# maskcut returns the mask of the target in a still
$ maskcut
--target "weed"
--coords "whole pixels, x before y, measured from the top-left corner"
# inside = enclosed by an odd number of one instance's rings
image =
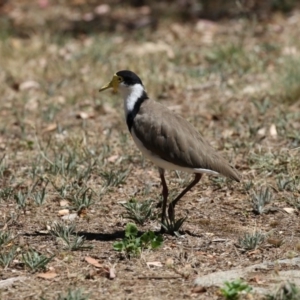
[[[291,198],[287,200],[288,203],[297,209],[300,210],[300,197],[297,198],[293,196]]]
[[[44,204],[46,197],[46,187],[47,186],[43,187],[42,191],[38,191],[38,192],[32,194],[32,196],[36,204],[40,206]]]
[[[66,250],[74,251],[78,250],[89,249],[93,247],[91,246],[84,246],[85,240],[86,239],[82,236],[78,236],[75,232],[75,225],[66,226],[62,224],[56,222],[50,232],[52,235],[61,239],[65,245]]]
[[[6,200],[13,194],[14,188],[12,187],[2,187],[4,188],[0,189],[0,199],[2,199]]]
[[[0,231],[0,248],[5,245],[9,243],[13,238],[12,238],[10,233],[5,231]]]
[[[3,177],[5,172],[7,168],[5,161],[5,153],[0,159],[0,178],[1,178]]]
[[[265,241],[265,235],[260,232],[255,231],[253,234],[249,233],[247,233],[243,236],[245,237],[239,238],[239,239],[238,243],[241,248],[247,251],[253,250],[255,249]]]
[[[90,188],[82,188],[69,198],[70,199],[76,211],[80,211],[81,209],[90,207],[91,206],[93,202],[92,198],[93,192]]]
[[[151,217],[152,213],[152,201],[150,200],[142,202],[138,202],[134,199],[130,199],[127,203],[123,204],[120,204],[126,209],[127,215],[126,213],[123,217],[131,220],[136,222],[140,225],[142,225]]]
[[[165,233],[174,234],[179,237],[181,236],[179,232],[180,230],[180,229],[187,218],[188,217],[181,218],[177,220],[171,215],[171,216],[165,218],[165,222],[161,224],[162,228],[163,229],[167,232]]]
[[[247,192],[250,191],[254,186],[254,184],[251,179],[250,181],[246,181],[244,184],[244,188]]]
[[[29,195],[28,193],[28,191],[25,195],[20,189],[17,194],[14,195],[14,198],[17,204],[18,208],[23,209],[23,211],[26,207],[26,201]]]
[[[295,185],[294,183],[294,179],[292,178],[280,176],[278,176],[277,179],[277,186],[279,191],[284,191],[284,190],[288,191],[292,191],[293,190]]]
[[[60,294],[57,300],[88,300],[88,296],[83,294],[83,290],[81,289],[69,289],[67,293],[67,294],[64,295]]]
[[[265,212],[265,205],[269,204],[272,200],[273,199],[273,195],[269,187],[261,187],[259,191],[254,191],[252,195],[252,199],[253,209],[254,213],[259,214],[261,214]]]
[[[296,300],[300,299],[300,289],[295,284],[288,281],[289,282],[282,283],[275,292],[275,293],[271,295],[267,295],[266,298],[268,300]]]
[[[262,99],[257,100],[257,99],[252,101],[252,102],[260,114],[264,115],[267,111],[271,105],[269,97],[264,97],[262,101]]]
[[[114,171],[110,170],[109,172],[101,172],[100,175],[106,181],[105,184],[106,187],[115,186],[117,186],[124,183],[128,175],[130,170],[120,171]]]
[[[37,252],[31,249],[27,252],[28,253],[22,254],[22,259],[25,265],[33,271],[36,271],[41,269],[43,270],[45,269],[47,264],[53,259],[55,255],[54,255],[50,257],[49,258],[43,255],[41,255]]]
[[[5,252],[1,252],[0,255],[0,264],[3,268],[7,268],[13,260],[15,258],[17,247],[12,247],[9,251]]]
[[[69,151],[68,156],[63,155],[65,154],[55,155],[55,157],[54,162],[47,161],[49,162],[49,167],[45,170],[49,173],[56,176],[59,175],[66,177],[72,176],[77,174],[77,158],[75,153],[70,153]]]
[[[135,224],[131,223],[127,223],[125,230],[125,238],[120,242],[115,242],[113,245],[114,250],[125,253],[129,257],[134,256],[139,257],[144,249],[156,249],[162,245],[163,239],[161,235],[157,235],[151,231],[146,232],[141,236],[137,238],[138,230]]]
[[[229,282],[225,282],[225,287],[221,288],[220,290],[225,299],[231,300],[235,300],[239,298],[239,296],[243,293],[248,293],[253,289],[248,284],[239,279]]]

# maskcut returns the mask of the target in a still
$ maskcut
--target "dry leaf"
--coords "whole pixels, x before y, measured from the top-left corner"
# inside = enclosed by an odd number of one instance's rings
[[[83,218],[85,218],[87,215],[87,208],[86,207],[82,207],[77,213],[78,217]]]
[[[51,271],[44,273],[40,273],[35,276],[45,279],[51,279],[55,278],[58,274],[53,271]]]
[[[89,118],[89,114],[85,112],[80,112],[76,114],[76,117],[79,118],[84,119],[88,119]]]
[[[254,282],[258,284],[263,284],[265,281],[261,279],[257,276],[254,277],[249,279],[249,281]]]
[[[290,207],[286,207],[284,208],[283,209],[283,210],[290,214],[294,213],[295,209]]]
[[[98,5],[94,10],[94,12],[98,15],[104,15],[110,12],[111,9],[109,5],[107,4],[100,4],[102,5]]]
[[[61,200],[60,202],[60,206],[64,207],[62,206],[68,206],[69,204],[70,203],[66,200]]]
[[[98,262],[99,261],[93,258],[88,256],[89,257],[85,257],[85,260],[90,264],[98,268],[103,268],[103,265]]]
[[[162,267],[163,266],[162,263],[157,261],[158,262],[147,262],[147,266],[150,267],[151,266]]]
[[[207,288],[203,286],[197,286],[192,289],[192,293],[205,293],[207,290]]]
[[[258,135],[265,136],[266,132],[266,128],[260,128],[257,132]]]
[[[269,132],[271,137],[276,138],[277,136],[277,130],[275,124],[272,124],[270,127]]]
[[[69,214],[62,217],[63,220],[73,221],[74,220],[78,217],[77,214],[78,213],[71,213],[73,214]]]
[[[110,156],[107,160],[109,162],[115,162],[119,157],[119,155],[112,155],[114,156]]]
[[[43,130],[44,133],[53,131],[57,129],[57,124],[55,123],[51,123],[53,124],[50,124],[45,128]]]
[[[34,81],[26,81],[24,82],[19,85],[19,89],[22,90],[34,89],[38,89],[40,88],[40,84],[38,82]]]
[[[109,276],[108,274],[109,279],[113,279],[117,277],[116,276],[115,269],[111,267],[110,269],[109,267]]]
[[[59,216],[64,216],[69,214],[69,209],[61,209],[63,210],[59,210],[58,213]]]
[[[173,266],[174,264],[174,262],[172,258],[168,258],[165,263],[167,266]]]

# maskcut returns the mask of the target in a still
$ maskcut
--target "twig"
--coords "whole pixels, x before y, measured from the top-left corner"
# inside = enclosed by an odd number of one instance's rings
[[[136,278],[144,280],[152,280],[150,279],[159,280],[163,280],[165,279],[169,280],[174,279],[180,279],[183,277],[181,276],[139,276]]]

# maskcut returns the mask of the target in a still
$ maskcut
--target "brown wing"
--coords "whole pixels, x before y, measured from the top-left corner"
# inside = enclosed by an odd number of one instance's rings
[[[148,150],[167,161],[180,166],[190,168],[202,168],[212,170],[237,181],[240,181],[240,174],[227,163],[203,138],[200,134],[191,124],[181,117],[175,114],[159,103],[149,99],[143,102],[134,120],[132,128],[138,138]]]

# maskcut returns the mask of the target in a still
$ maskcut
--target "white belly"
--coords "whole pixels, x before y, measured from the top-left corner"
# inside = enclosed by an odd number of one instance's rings
[[[220,175],[221,174],[217,172],[212,170],[207,169],[195,168],[191,168],[183,167],[179,166],[167,161],[152,153],[152,152],[145,148],[141,141],[139,140],[135,134],[134,130],[132,128],[131,133],[132,137],[135,143],[144,156],[151,160],[154,164],[163,169],[170,170],[174,170],[183,171],[189,173],[203,173],[216,175]]]

